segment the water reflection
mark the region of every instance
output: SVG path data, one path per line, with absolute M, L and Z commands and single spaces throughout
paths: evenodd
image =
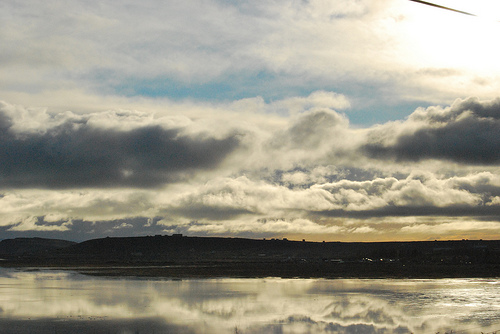
M 439 280 L 328 280 L 306 279 L 218 279 L 208 280 L 116 279 L 87 277 L 73 272 L 39 271 L 23 271 L 0 269 L 0 333 L 236 333 L 432 333 L 450 331 L 468 333 L 478 333 L 500 329 L 500 280 L 443 279 Z

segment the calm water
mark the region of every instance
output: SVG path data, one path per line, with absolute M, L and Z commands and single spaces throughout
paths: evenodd
M 310 279 L 225 279 L 191 280 L 95 278 L 71 272 L 53 271 L 20 271 L 0 268 L 0 333 L 412 333 L 432 333 L 450 331 L 461 333 L 479 333 L 500 330 L 500 279 L 364 280 L 348 279 L 332 280 Z

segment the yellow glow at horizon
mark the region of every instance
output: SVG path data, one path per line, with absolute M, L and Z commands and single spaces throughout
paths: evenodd
M 470 0 L 437 0 L 433 3 L 478 15 L 470 16 L 410 1 L 406 1 L 402 7 L 404 17 L 401 34 L 402 43 L 407 51 L 410 62 L 422 68 L 441 68 L 456 69 L 462 71 L 470 71 L 479 75 L 500 74 L 500 47 L 498 43 L 500 36 L 500 1 Z

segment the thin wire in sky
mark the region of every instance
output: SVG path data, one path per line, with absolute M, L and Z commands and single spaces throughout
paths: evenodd
M 447 10 L 463 14 L 473 16 L 478 16 L 474 14 L 468 12 L 462 11 L 448 7 L 440 5 L 425 1 L 419 0 L 409 0 L 411 1 L 423 4 L 430 6 L 436 7 L 438 8 Z

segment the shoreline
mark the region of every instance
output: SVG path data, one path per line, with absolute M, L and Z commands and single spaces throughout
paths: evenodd
M 313 279 L 429 279 L 464 278 L 500 278 L 500 265 L 467 265 L 445 264 L 441 265 L 431 264 L 371 263 L 310 263 L 300 264 L 278 263 L 199 263 L 165 264 L 68 264 L 60 265 L 8 262 L 10 263 L 0 263 L 0 267 L 23 270 L 63 270 L 74 271 L 84 275 L 108 277 L 123 277 L 189 279 L 236 278 L 267 278 L 271 277 L 282 278 Z
M 4 240 L 0 243 L 0 267 L 37 268 L 52 268 L 56 270 L 72 270 L 93 276 L 195 278 L 253 278 L 268 277 L 301 278 L 493 278 L 500 277 L 500 240 L 481 240 L 402 242 L 357 243 L 326 242 L 322 243 L 274 239 L 265 240 L 207 237 L 187 237 L 174 235 L 170 236 L 154 236 L 94 239 L 79 243 L 39 238 Z

